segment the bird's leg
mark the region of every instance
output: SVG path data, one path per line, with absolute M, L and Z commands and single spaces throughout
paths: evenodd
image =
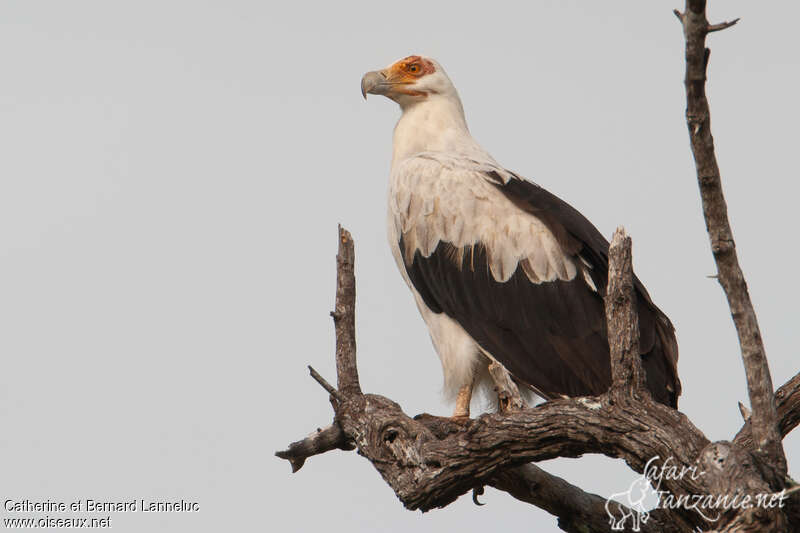
M 460 388 L 457 397 L 455 411 L 452 418 L 469 418 L 470 410 L 470 404 L 473 387 L 473 381 Z

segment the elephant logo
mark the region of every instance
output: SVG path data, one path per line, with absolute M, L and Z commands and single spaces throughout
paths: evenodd
M 651 495 L 659 495 L 652 488 L 647 478 L 643 476 L 633 481 L 627 491 L 612 494 L 606 501 L 605 508 L 609 517 L 609 523 L 612 531 L 623 531 L 629 518 L 631 522 L 631 531 L 639 532 L 642 524 L 646 523 L 650 517 L 645 505 L 645 500 Z M 621 504 L 615 500 L 620 500 L 626 504 Z

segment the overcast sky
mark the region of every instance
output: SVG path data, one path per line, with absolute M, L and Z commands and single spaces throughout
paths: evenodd
M 681 1 L 388 2 L 138 1 L 5 1 L 0 4 L 0 434 L 0 499 L 196 500 L 201 511 L 187 514 L 114 513 L 114 531 L 336 531 L 369 532 L 514 530 L 556 532 L 555 518 L 490 489 L 479 509 L 467 498 L 426 515 L 405 510 L 368 461 L 351 452 L 313 457 L 297 475 L 272 453 L 332 420 L 326 393 L 307 376 L 306 364 L 335 379 L 332 321 L 337 222 L 353 232 L 357 253 L 359 366 L 363 389 L 397 400 L 408 413 L 451 413 L 441 399 L 441 369 L 420 316 L 391 258 L 385 235 L 385 200 L 396 104 L 376 96 L 365 103 L 358 92 L 361 75 L 414 52 L 438 59 L 459 89 L 472 133 L 501 163 L 559 195 L 584 213 L 607 237 L 622 223 L 634 239 L 635 270 L 676 327 L 680 346 L 681 408 L 710 439 L 730 439 L 742 424 L 735 402 L 748 400 L 736 337 L 707 243 L 684 118 L 683 37 L 672 11 Z M 740 259 L 756 306 L 776 387 L 800 369 L 797 353 L 797 179 L 799 4 L 732 1 L 712 3 L 713 22 L 742 16 L 738 27 L 712 36 L 709 89 L 717 151 Z M 623 491 L 636 476 L 617 460 L 588 457 L 544 462 L 544 468 L 601 495 Z M 799 476 L 800 433 L 785 439 L 791 474 Z

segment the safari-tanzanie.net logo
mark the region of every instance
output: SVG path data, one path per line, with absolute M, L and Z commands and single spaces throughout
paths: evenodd
M 605 507 L 609 517 L 609 523 L 613 531 L 628 531 L 639 532 L 650 517 L 650 512 L 656 509 L 684 509 L 697 512 L 707 521 L 716 522 L 724 512 L 736 509 L 748 509 L 759 507 L 767 509 L 784 507 L 785 501 L 788 497 L 785 490 L 775 493 L 750 494 L 739 491 L 733 494 L 688 494 L 677 496 L 668 491 L 660 489 L 663 480 L 699 479 L 707 472 L 698 470 L 696 466 L 678 466 L 671 457 L 667 458 L 660 467 L 653 464 L 661 458 L 657 455 L 648 461 L 641 476 L 633 481 L 627 490 L 613 494 L 607 499 Z M 655 507 L 648 509 L 648 504 L 655 498 L 658 502 Z

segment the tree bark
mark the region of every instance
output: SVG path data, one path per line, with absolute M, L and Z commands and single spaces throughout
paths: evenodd
M 354 245 L 350 233 L 339 225 L 338 231 L 339 239 L 339 248 L 337 256 L 337 281 L 335 309 L 331 314 L 334 320 L 336 332 L 336 359 L 338 383 L 338 389 L 345 395 L 359 395 L 361 392 L 356 361 L 355 322 L 355 308 L 356 290 L 354 270 Z
M 612 374 L 612 392 L 629 392 L 637 398 L 649 393 L 646 388 L 639 347 L 640 337 L 633 282 L 632 261 L 632 243 L 622 227 L 616 230 L 609 249 L 609 271 L 606 301 L 606 315 Z
M 777 424 L 777 416 L 770 373 L 756 315 L 749 294 L 744 276 L 739 265 L 735 244 L 727 213 L 727 206 L 723 193 L 711 129 L 710 110 L 705 91 L 706 75 L 710 52 L 704 45 L 708 33 L 733 26 L 738 20 L 711 26 L 706 18 L 706 0 L 687 0 L 685 13 L 675 12 L 683 26 L 686 44 L 686 67 L 685 84 L 687 101 L 686 118 L 701 196 L 704 217 L 713 255 L 718 271 L 718 279 L 726 295 L 738 336 L 745 370 L 752 413 L 750 420 L 755 453 L 763 467 L 770 471 L 771 485 L 776 489 L 782 487 L 786 472 L 786 461 Z
M 381 396 L 361 393 L 356 372 L 354 322 L 344 315 L 337 318 L 337 382 L 348 385 L 347 389 L 335 389 L 320 376 L 314 378 L 330 393 L 335 415 L 333 424 L 277 453 L 297 471 L 310 456 L 331 450 L 357 447 L 360 454 L 369 459 L 407 508 L 425 510 L 446 506 L 462 494 L 490 485 L 556 514 L 564 531 L 609 531 L 608 513 L 596 497 L 527 463 L 558 457 L 577 457 L 585 453 L 599 453 L 624 460 L 633 470 L 644 474 L 647 463 L 656 456 L 655 467 L 700 465 L 709 474 L 696 480 L 686 476 L 663 480 L 660 488 L 677 497 L 745 489 L 752 494 L 768 492 L 770 486 L 760 477 L 746 448 L 725 443 L 712 443 L 681 413 L 653 401 L 646 389 L 635 379 L 624 378 L 642 372 L 636 344 L 638 336 L 632 297 L 631 241 L 619 230 L 612 240 L 607 314 L 613 355 L 612 378 L 616 385 L 602 396 L 553 400 L 532 408 L 485 415 L 464 422 L 425 414 L 410 419 L 395 402 Z M 653 520 L 645 531 L 682 531 L 711 525 L 693 509 L 675 508 L 650 513 Z M 339 253 L 336 301 L 354 301 L 353 252 Z M 752 531 L 781 531 L 784 524 L 780 511 L 763 512 L 759 511 L 723 517 L 731 523 L 744 520 L 756 525 Z M 792 381 L 781 396 L 786 399 L 788 424 L 796 419 L 797 385 Z M 352 237 L 341 229 L 340 246 L 352 246 Z M 342 307 L 344 314 L 354 313 L 354 304 Z

